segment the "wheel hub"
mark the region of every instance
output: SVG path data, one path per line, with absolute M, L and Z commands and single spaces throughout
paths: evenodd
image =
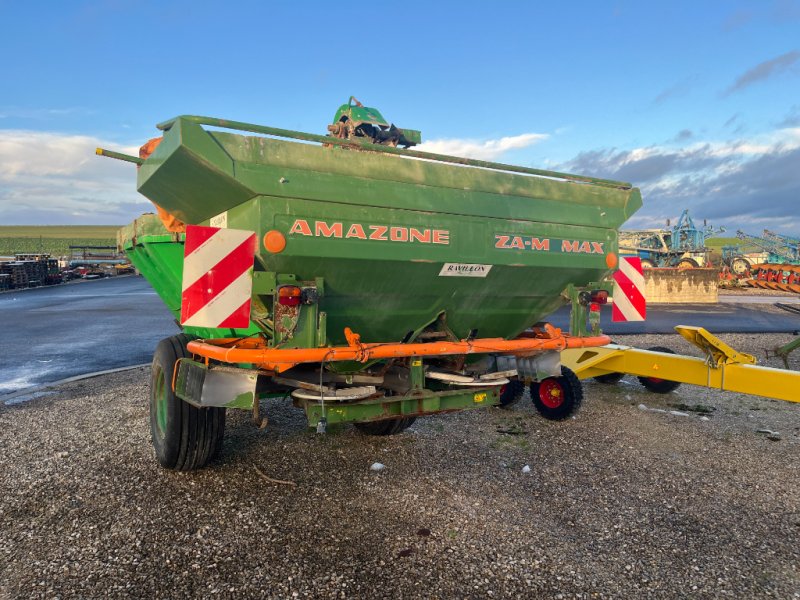
M 551 409 L 555 409 L 561 406 L 564 401 L 564 390 L 560 383 L 553 379 L 546 379 L 539 384 L 539 397 L 542 403 L 547 407 Z

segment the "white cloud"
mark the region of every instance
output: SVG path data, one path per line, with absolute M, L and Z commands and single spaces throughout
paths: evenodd
M 800 129 L 784 127 L 747 140 L 709 140 L 682 147 L 668 146 L 653 146 L 628 150 L 612 148 L 583 152 L 567 163 L 556 167 L 560 170 L 628 181 L 641 188 L 645 205 L 625 227 L 648 227 L 669 217 L 675 218 L 685 208 L 690 208 L 695 219 L 713 219 L 715 225 L 725 226 L 730 232 L 740 228 L 750 231 L 757 224 L 796 235 L 800 180 L 797 176 L 797 167 L 800 163 Z
M 454 138 L 450 139 L 431 140 L 421 144 L 413 149 L 427 152 L 452 155 L 483 160 L 494 160 L 509 151 L 528 147 L 548 138 L 549 134 L 529 133 L 487 140 L 461 139 Z
M 134 147 L 123 147 L 89 136 L 68 135 L 46 132 L 19 130 L 0 130 L 0 180 L 10 180 L 17 176 L 32 175 L 38 176 L 61 175 L 76 175 L 82 172 L 92 171 L 98 158 L 95 153 L 97 146 L 114 147 L 128 154 L 138 155 L 138 149 Z
M 134 165 L 100 157 L 95 154 L 95 148 L 99 146 L 134 155 L 138 153 L 137 147 L 120 145 L 93 137 L 36 131 L 0 129 L 0 224 L 31 224 L 90 223 L 121 224 L 129 221 L 139 213 L 148 210 L 150 205 L 135 189 L 136 174 Z
M 766 80 L 788 71 L 800 60 L 800 51 L 796 50 L 791 51 L 776 57 L 762 62 L 739 76 L 733 84 L 725 91 L 725 95 L 740 91 L 758 82 Z

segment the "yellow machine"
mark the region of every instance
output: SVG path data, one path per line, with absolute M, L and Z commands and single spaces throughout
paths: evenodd
M 580 379 L 595 377 L 607 383 L 618 381 L 625 374 L 638 376 L 643 385 L 649 390 L 660 393 L 668 393 L 684 383 L 726 391 L 737 392 L 793 402 L 800 402 L 800 372 L 757 366 L 755 357 L 735 350 L 701 327 L 677 326 L 676 331 L 705 354 L 704 358 L 677 355 L 665 348 L 655 350 L 643 350 L 614 344 L 593 348 L 564 350 L 561 355 L 562 364 L 573 370 Z

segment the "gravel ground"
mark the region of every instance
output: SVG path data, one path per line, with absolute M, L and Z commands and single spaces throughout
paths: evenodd
M 780 302 L 783 298 L 796 298 L 797 294 L 790 292 L 751 287 L 729 287 L 719 286 L 719 295 L 761 296 L 775 296 L 776 302 Z
M 537 417 L 527 399 L 510 410 L 491 409 L 420 419 L 410 430 L 391 438 L 366 438 L 347 426 L 323 436 L 308 432 L 300 412 L 277 400 L 263 403 L 272 423 L 265 431 L 256 430 L 246 413 L 230 411 L 222 459 L 203 471 L 182 475 L 157 468 L 150 447 L 146 405 L 148 372 L 140 369 L 59 386 L 55 392 L 26 403 L 0 408 L 0 446 L 4 455 L 0 477 L 0 598 L 191 597 L 437 598 L 468 597 L 622 598 L 659 597 L 800 598 L 800 405 L 687 387 L 662 397 L 648 392 L 633 379 L 612 387 L 587 381 L 585 404 L 576 419 L 552 423 Z M 738 349 L 756 353 L 791 340 L 789 335 L 728 335 L 724 338 Z M 615 341 L 643 347 L 665 344 L 686 353 L 690 348 L 675 336 L 629 336 Z M 293 486 L 268 483 L 254 468 L 272 477 L 297 483 Z M 772 442 L 757 429 L 779 430 L 781 439 Z M 688 409 L 688 417 L 648 409 Z M 383 472 L 370 471 L 373 462 L 385 463 Z M 800 370 L 797 355 L 789 366 Z

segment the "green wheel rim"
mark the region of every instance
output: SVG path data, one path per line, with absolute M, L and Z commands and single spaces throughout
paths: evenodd
M 155 420 L 158 432 L 163 438 L 167 427 L 167 395 L 166 382 L 163 370 L 158 368 L 155 374 L 154 388 L 153 392 L 154 396 L 154 404 Z

